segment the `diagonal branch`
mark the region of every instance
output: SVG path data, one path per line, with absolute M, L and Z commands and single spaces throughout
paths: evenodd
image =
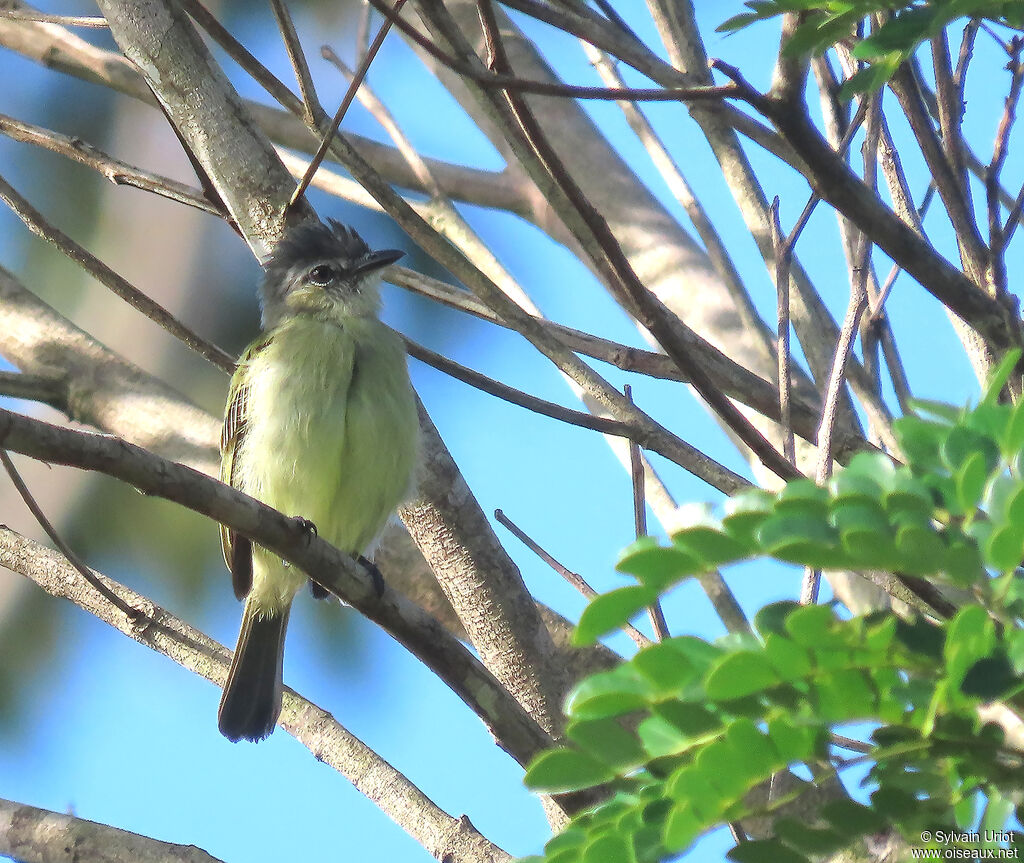
M 130 484 L 141 492 L 171 500 L 217 520 L 292 563 L 390 633 L 444 680 L 484 721 L 505 749 L 523 765 L 552 741 L 476 658 L 435 620 L 386 585 L 382 594 L 369 571 L 318 537 L 312 537 L 292 519 L 207 476 L 115 438 L 66 429 L 0 409 L 0 446 L 43 461 L 101 472 Z
M 134 863 L 223 863 L 197 847 L 169 843 L 67 814 L 50 811 L 0 798 L 0 854 L 18 861 L 50 861 L 67 860 L 69 850 L 74 849 L 74 860 L 90 860 L 94 863 L 119 863 L 130 860 Z
M 512 858 L 481 836 L 465 818 L 454 819 L 442 810 L 402 774 L 338 723 L 330 714 L 293 691 L 286 688 L 281 723 L 285 730 L 303 744 L 317 759 L 330 764 L 439 861 L 449 860 L 470 863 L 508 863 Z M 67 599 L 137 641 L 219 686 L 224 683 L 231 656 L 225 648 L 141 595 L 102 575 L 105 585 L 129 605 L 145 610 L 146 620 L 139 627 L 128 622 L 88 590 L 83 590 L 75 572 L 60 555 L 23 537 L 5 527 L 0 527 L 0 564 L 27 577 L 51 595 Z M 166 859 L 142 856 L 145 849 L 136 849 L 131 856 L 115 858 L 144 861 Z M 172 860 L 209 861 L 209 856 L 177 857 Z M 82 848 L 75 846 L 81 859 L 97 859 Z M 0 806 L 0 837 L 5 836 L 3 810 Z M 128 839 L 115 836 L 117 846 Z

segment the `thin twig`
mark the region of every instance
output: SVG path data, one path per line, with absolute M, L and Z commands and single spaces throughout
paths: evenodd
M 497 381 L 445 357 L 403 336 L 407 352 L 411 356 L 475 388 L 508 402 L 562 422 L 606 434 L 629 439 L 633 435 L 643 434 L 643 430 L 634 424 L 564 407 L 529 394 Z
M 369 48 L 370 38 L 370 28 L 372 13 L 373 11 L 371 6 L 364 0 L 362 1 L 359 22 L 357 28 L 355 41 L 357 62 L 361 62 L 364 59 Z
M 368 0 L 376 9 L 391 21 L 409 38 L 444 66 L 485 88 L 554 97 L 604 101 L 651 101 L 658 102 L 719 101 L 732 98 L 747 102 L 749 93 L 740 87 L 732 85 L 658 88 L 630 88 L 623 90 L 616 88 L 580 86 L 526 79 L 508 73 L 488 71 L 476 68 L 448 54 L 408 23 L 394 15 L 382 0 Z
M 33 233 L 50 243 L 74 261 L 117 295 L 219 369 L 231 374 L 236 366 L 234 360 L 227 352 L 200 336 L 180 322 L 170 313 L 50 223 L 2 177 L 0 177 L 0 197 Z
M 902 269 L 898 264 L 894 264 L 891 269 L 874 302 L 874 307 L 869 311 L 872 317 L 884 315 L 884 305 L 893 287 L 896 280 Z M 917 210 L 918 225 L 922 223 L 929 206 L 934 198 L 935 186 L 933 182 L 929 182 L 920 206 Z
M 1000 223 L 999 191 L 1000 187 L 999 177 L 1007 157 L 1010 132 L 1016 117 L 1016 109 L 1024 82 L 1024 65 L 1021 61 L 1021 54 L 1024 49 L 1024 38 L 1014 35 L 1009 44 L 1010 59 L 1007 67 L 1011 72 L 1011 83 L 996 134 L 993 155 L 986 173 L 986 194 L 990 243 L 989 254 L 989 268 L 996 296 L 1005 296 L 1008 291 L 1007 275 L 1005 261 L 1005 232 Z
M 67 405 L 68 387 L 63 378 L 18 372 L 0 372 L 0 395 L 7 397 L 47 404 L 60 409 Z
M 777 292 L 777 352 L 780 423 L 783 431 L 783 454 L 795 466 L 796 462 L 795 441 L 792 418 L 791 398 L 792 394 L 791 361 L 790 270 L 791 254 L 786 254 L 779 216 L 779 199 L 777 195 L 773 200 L 770 208 L 772 241 L 776 258 L 775 277 Z
M 299 87 L 306 113 L 305 121 L 309 124 L 322 109 L 308 63 L 290 13 L 283 0 L 271 0 L 271 6 L 285 45 Z
M 591 253 L 591 259 L 617 297 L 651 333 L 661 346 L 690 378 L 691 384 L 702 398 L 768 469 L 786 480 L 800 475 L 793 467 L 730 400 L 716 387 L 679 336 L 678 319 L 640 280 L 604 218 L 592 205 L 554 149 L 522 94 L 514 91 L 506 91 L 505 95 L 524 136 L 547 171 L 550 178 L 562 192 L 590 233 L 597 246 L 598 254 Z M 494 67 L 507 74 L 511 70 L 489 0 L 477 0 L 477 7 Z
M 1015 230 L 1021 219 L 1022 211 L 1024 211 L 1024 183 L 1022 186 L 1009 212 L 1004 228 L 1005 238 L 1004 243 L 1009 244 Z
M 867 286 L 872 245 L 866 234 L 858 232 L 858 254 L 854 257 L 849 306 L 842 325 L 826 390 L 818 439 L 818 460 L 816 481 L 820 486 L 828 480 L 832 470 L 834 433 L 847 364 L 862 317 L 867 307 Z M 877 154 L 880 137 L 880 96 L 876 94 L 863 99 L 862 105 L 869 106 L 865 141 L 863 145 L 864 183 L 871 190 L 877 187 Z M 820 570 L 807 568 L 801 591 L 801 604 L 812 604 L 818 601 L 821 574 Z
M 726 246 L 705 209 L 694 193 L 679 166 L 639 106 L 628 100 L 616 102 L 632 130 L 642 144 L 666 185 L 686 212 L 703 245 L 708 258 L 734 302 L 738 313 L 744 325 L 753 331 L 761 325 L 761 321 Z M 626 85 L 609 56 L 583 41 L 583 50 L 605 84 L 612 87 L 625 89 Z
M 505 515 L 501 509 L 496 509 L 494 513 L 495 519 L 505 527 L 529 549 L 583 595 L 588 599 L 594 599 L 598 594 L 582 576 L 568 569 L 555 559 Z M 623 631 L 641 648 L 650 646 L 653 642 L 645 635 L 627 622 L 622 627 Z
M 106 586 L 81 560 L 63 540 L 46 516 L 26 485 L 10 457 L 6 449 L 0 448 L 0 460 L 12 482 L 28 508 L 42 529 L 67 560 L 97 592 L 118 609 L 136 626 L 146 618 L 145 612 L 126 603 Z
M 637 540 L 648 535 L 646 509 L 645 477 L 644 468 L 640 447 L 634 442 L 630 441 L 629 448 L 635 533 Z M 648 609 L 654 633 L 658 641 L 662 641 L 671 636 L 668 627 L 660 601 L 656 599 Z M 624 391 L 627 400 L 633 405 L 632 387 L 626 384 Z
M 98 172 L 115 185 L 124 185 L 155 193 L 161 196 L 226 219 L 226 212 L 205 198 L 201 191 L 169 178 L 148 172 L 115 158 L 77 137 L 72 137 L 4 115 L 0 114 L 0 133 L 14 140 L 39 146 L 80 163 Z
M 292 207 L 303 195 L 320 164 L 323 160 L 339 127 L 361 84 L 391 27 L 393 19 L 388 15 L 378 31 L 355 73 L 352 81 L 332 121 L 323 132 L 322 140 L 311 161 L 306 173 L 294 191 L 287 206 Z M 407 0 L 396 0 L 390 10 L 396 17 Z
M 108 27 L 108 23 L 105 18 L 98 16 L 77 16 L 50 14 L 34 10 L 21 10 L 0 8 L 0 18 L 5 18 L 13 20 L 54 24 L 65 26 L 99 29 L 104 29 Z

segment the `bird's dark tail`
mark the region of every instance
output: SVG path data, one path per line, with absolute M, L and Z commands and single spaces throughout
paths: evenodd
M 251 601 L 246 603 L 239 637 L 220 703 L 218 725 L 222 734 L 233 742 L 244 739 L 256 742 L 269 736 L 274 729 L 282 707 L 282 671 L 284 642 L 290 607 L 274 613 L 256 612 Z

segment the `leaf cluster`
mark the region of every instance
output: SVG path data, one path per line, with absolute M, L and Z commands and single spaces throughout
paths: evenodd
M 576 817 L 544 850 L 547 863 L 661 861 L 686 850 L 701 834 L 723 824 L 766 815 L 773 817 L 773 836 L 737 845 L 729 855 L 736 860 L 803 860 L 837 851 L 876 833 L 895 830 L 916 846 L 923 831 L 955 833 L 977 828 L 1004 829 L 1019 799 L 1023 753 L 1007 745 L 1002 729 L 979 718 L 978 705 L 998 700 L 1017 713 L 1024 705 L 1024 613 L 1019 566 L 1024 555 L 1024 407 L 1004 402 L 1000 393 L 1019 356 L 1004 361 L 980 404 L 970 410 L 929 403 L 898 423 L 898 437 L 907 461 L 901 465 L 880 454 L 858 456 L 823 488 L 799 479 L 777 493 L 745 492 L 729 501 L 720 519 L 701 509 L 665 546 L 648 537 L 625 549 L 618 566 L 636 583 L 593 599 L 581 618 L 576 639 L 585 644 L 620 626 L 674 585 L 689 577 L 743 560 L 764 557 L 817 568 L 881 569 L 954 587 L 970 597 L 949 621 L 927 616 L 908 621 L 888 612 L 844 620 L 833 608 L 782 603 L 765 608 L 756 616 L 756 634 L 710 643 L 694 637 L 674 637 L 642 650 L 626 663 L 582 681 L 569 699 L 565 745 L 540 755 L 527 771 L 527 785 L 548 792 L 606 788 L 606 802 Z M 830 778 L 853 763 L 869 767 L 861 803 L 844 791 L 809 819 L 786 818 L 785 806 L 816 784 L 797 781 L 795 790 L 769 804 L 755 789 L 795 765 L 806 765 L 817 778 Z M 867 752 L 849 763 L 837 760 L 833 733 L 850 725 L 861 730 Z
M 982 19 L 1016 29 L 1024 29 L 1024 4 L 1006 0 L 868 0 L 749 0 L 746 5 L 750 11 L 733 16 L 717 28 L 721 32 L 737 31 L 754 23 L 788 13 L 802 13 L 801 21 L 789 38 L 783 50 L 790 56 L 809 54 L 819 55 L 838 42 L 846 40 L 851 44 L 853 57 L 868 63 L 844 84 L 840 95 L 845 99 L 879 89 L 891 78 L 900 64 L 907 60 L 921 43 L 958 19 L 965 18 Z M 858 28 L 863 20 L 872 15 L 881 15 L 881 22 L 867 38 L 857 38 Z

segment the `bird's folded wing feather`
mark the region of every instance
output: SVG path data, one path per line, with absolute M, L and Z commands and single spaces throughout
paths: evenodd
M 259 339 L 250 345 L 239 360 L 238 368 L 231 380 L 221 439 L 221 481 L 235 488 L 234 476 L 235 455 L 246 431 L 249 395 L 248 363 L 267 346 L 269 339 Z M 234 592 L 239 600 L 244 599 L 252 586 L 252 545 L 250 540 L 221 524 L 220 529 L 222 550 L 225 562 L 231 573 Z

